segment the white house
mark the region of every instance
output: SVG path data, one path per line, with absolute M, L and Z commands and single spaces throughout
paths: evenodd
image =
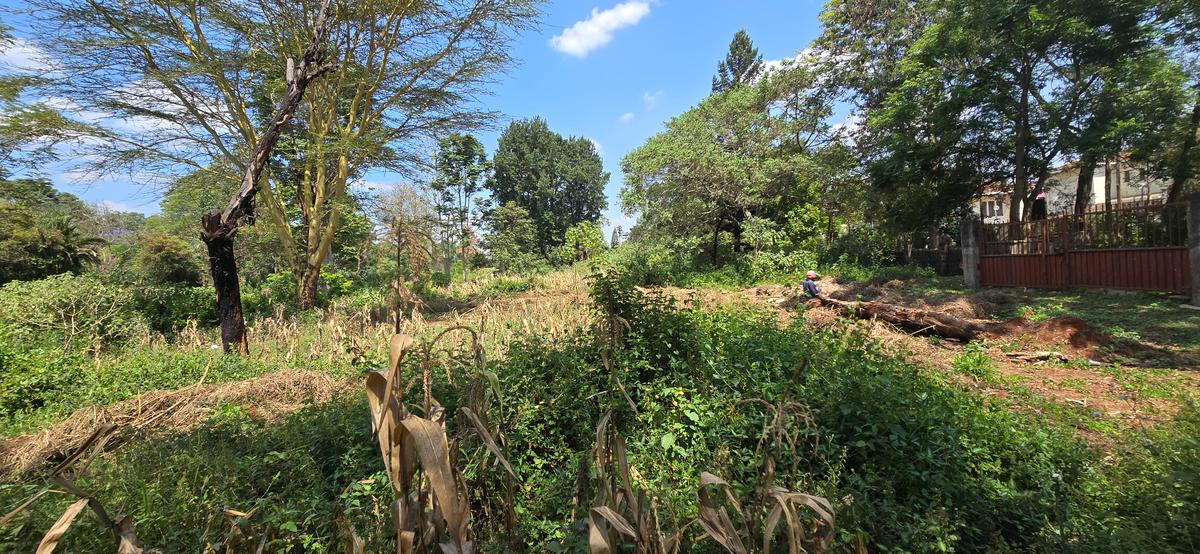
M 1093 174 L 1088 211 L 1103 211 L 1108 204 L 1114 208 L 1160 202 L 1164 201 L 1170 186 L 1169 180 L 1151 176 L 1144 166 L 1130 162 L 1126 156 L 1118 160 L 1098 164 Z M 1035 201 L 1033 212 L 1035 217 L 1068 214 L 1073 212 L 1079 172 L 1078 162 L 1068 162 L 1054 169 L 1047 181 L 1043 191 Z M 1010 221 L 1009 205 L 1012 186 L 985 185 L 983 192 L 973 204 L 973 211 L 986 223 L 1002 223 Z
M 1115 208 L 1127 205 L 1135 205 L 1163 201 L 1169 191 L 1170 180 L 1151 176 L 1144 166 L 1132 163 L 1126 157 L 1121 160 L 1098 164 L 1092 176 L 1092 193 L 1089 202 L 1089 211 L 1101 210 L 1108 204 Z M 1056 168 L 1047 181 L 1045 189 L 1045 198 L 1048 215 L 1068 213 L 1073 211 L 1079 172 L 1078 163 L 1071 162 Z M 1106 174 L 1109 189 L 1106 196 Z

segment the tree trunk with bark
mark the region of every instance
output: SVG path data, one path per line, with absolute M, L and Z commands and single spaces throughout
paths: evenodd
M 1023 221 L 1031 202 L 1025 202 L 1027 191 L 1026 149 L 1027 145 L 1029 104 L 1031 73 L 1030 63 L 1026 61 L 1021 67 L 1019 75 L 1020 97 L 1015 134 L 1013 195 L 1010 200 L 1010 220 L 1017 222 Z
M 1112 169 L 1110 160 L 1106 159 L 1104 168 L 1105 174 L 1105 186 L 1104 197 L 1105 211 L 1110 212 L 1112 208 L 1111 194 L 1112 188 Z
M 297 283 L 298 287 L 297 306 L 299 310 L 307 310 L 316 306 L 317 291 L 320 281 L 320 272 L 319 268 L 308 267 L 302 274 L 298 276 Z
M 986 332 L 998 326 L 999 322 L 961 318 L 937 311 L 917 309 L 877 302 L 847 302 L 825 297 L 819 297 L 809 301 L 827 307 L 831 307 L 852 314 L 861 319 L 878 319 L 892 324 L 917 334 L 932 334 L 948 338 L 966 341 L 974 340 Z
M 314 25 L 312 42 L 305 51 L 298 68 L 290 57 L 287 62 L 286 80 L 288 87 L 273 116 L 253 150 L 240 187 L 223 212 L 208 212 L 201 217 L 201 236 L 210 254 L 210 267 L 216 292 L 224 352 L 232 352 L 235 346 L 240 354 L 248 354 L 248 342 L 245 332 L 245 323 L 241 307 L 240 287 L 233 249 L 233 239 L 242 218 L 247 216 L 253 223 L 254 211 L 254 200 L 259 188 L 259 180 L 274 146 L 278 140 L 284 126 L 298 107 L 305 90 L 311 81 L 332 68 L 331 64 L 323 63 L 329 28 L 328 23 L 330 0 L 324 0 Z
M 1085 154 L 1081 159 L 1079 169 L 1074 206 L 1074 214 L 1081 214 L 1085 213 L 1090 203 L 1093 192 L 1092 187 L 1097 160 L 1097 156 L 1093 154 Z
M 210 269 L 214 282 L 222 343 L 226 352 L 230 352 L 235 348 L 240 355 L 248 355 L 248 340 L 246 335 L 241 303 L 239 282 L 233 244 L 233 234 L 216 234 L 215 229 L 219 222 L 219 213 L 211 212 L 202 216 L 202 224 L 207 231 L 211 226 L 214 230 L 214 237 L 205 241 L 210 261 Z
M 1193 175 L 1191 159 L 1191 151 L 1195 148 L 1197 140 L 1197 133 L 1200 129 L 1200 97 L 1198 97 L 1193 109 L 1187 130 L 1173 172 L 1172 181 L 1167 198 L 1167 202 L 1176 202 L 1182 199 L 1183 188 Z

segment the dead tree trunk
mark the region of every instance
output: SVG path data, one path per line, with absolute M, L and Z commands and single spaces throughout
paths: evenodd
M 832 307 L 849 312 L 861 319 L 879 319 L 918 334 L 933 334 L 947 338 L 968 341 L 973 340 L 996 326 L 996 322 L 961 318 L 940 312 L 923 310 L 876 302 L 847 302 L 825 297 L 820 297 L 812 300 L 823 306 Z
M 216 292 L 224 352 L 231 352 L 236 344 L 239 354 L 248 355 L 248 342 L 245 333 L 245 321 L 242 313 L 239 281 L 233 247 L 233 240 L 241 219 L 246 216 L 253 224 L 254 210 L 254 199 L 259 189 L 258 182 L 269 156 L 285 125 L 297 108 L 309 83 L 333 66 L 324 62 L 325 50 L 329 29 L 328 23 L 330 0 L 324 0 L 314 25 L 312 41 L 304 53 L 298 68 L 290 57 L 287 62 L 286 80 L 288 87 L 271 120 L 253 149 L 240 187 L 223 212 L 208 212 L 201 217 L 201 238 L 205 242 L 210 258 L 210 268 Z
M 245 333 L 244 320 L 240 298 L 240 288 L 233 248 L 232 233 L 226 234 L 219 233 L 219 212 L 209 212 L 202 216 L 202 233 L 208 252 L 216 296 L 222 343 L 226 352 L 231 352 L 235 346 L 239 354 L 248 355 L 248 342 Z

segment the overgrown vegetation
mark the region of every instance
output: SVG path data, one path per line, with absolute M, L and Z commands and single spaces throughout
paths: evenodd
M 0 550 L 161 552 L 778 552 L 1191 552 L 1200 544 L 1200 416 L 1189 368 L 1200 355 L 1200 318 L 1163 295 L 1108 296 L 1085 291 L 1013 292 L 995 303 L 912 263 L 914 249 L 938 255 L 938 273 L 953 272 L 953 238 L 984 192 L 1002 194 L 1009 220 L 1041 219 L 1052 172 L 1076 171 L 1070 213 L 1088 210 L 1096 168 L 1137 164 L 1170 201 L 1195 188 L 1200 120 L 1195 63 L 1200 14 L 1194 2 L 1019 0 L 829 1 L 822 10 L 822 34 L 796 58 L 766 62 L 745 30 L 736 33 L 704 96 L 622 157 L 621 209 L 637 222 L 606 237 L 607 181 L 602 146 L 585 136 L 563 136 L 541 117 L 506 122 L 494 146 L 472 135 L 497 118 L 479 99 L 512 62 L 510 48 L 540 15 L 537 0 L 374 2 L 21 0 L 22 36 L 0 24 L 0 47 L 36 50 L 53 72 L 0 74 L 0 472 Z M 86 203 L 40 175 L 70 166 L 81 176 L 127 175 L 161 184 L 160 212 L 149 216 Z M 201 217 L 226 208 L 232 196 L 247 225 L 224 228 L 218 257 L 199 239 Z M 804 300 L 794 289 L 808 271 L 847 299 Z M 242 356 L 222 353 L 223 323 L 246 318 Z M 1125 234 L 1167 230 L 1137 216 L 1112 218 Z M 880 317 L 881 298 L 910 300 L 909 319 Z M 1052 345 L 1020 333 L 1063 321 Z M 1012 336 L 946 332 L 950 319 L 972 329 L 1011 330 Z M 626 17 L 643 18 L 650 2 L 621 2 Z M 214 280 L 234 299 L 217 314 Z M 384 170 L 406 181 L 377 191 Z M 1131 403 L 1133 416 L 1104 403 Z
M 484 548 L 575 550 L 587 548 L 588 507 L 603 505 L 593 451 L 601 418 L 621 439 L 635 482 L 656 500 L 643 506 L 667 531 L 698 525 L 698 490 L 703 472 L 726 479 L 735 497 L 750 495 L 768 458 L 775 486 L 828 499 L 837 523 L 833 548 L 981 551 L 1186 551 L 1197 530 L 1191 508 L 1198 483 L 1197 408 L 1185 408 L 1174 423 L 1121 443 L 1122 461 L 1114 466 L 1074 436 L 1066 425 L 1012 412 L 1002 401 L 980 399 L 851 328 L 778 327 L 770 314 L 744 310 L 707 311 L 679 306 L 670 298 L 636 290 L 628 274 L 613 272 L 597 277 L 593 285 L 596 320 L 616 322 L 616 326 L 583 327 L 556 339 L 540 334 L 514 340 L 503 359 L 487 361 L 480 386 L 458 375 L 479 358 L 450 341 L 443 369 L 405 358 L 398 382 L 425 375 L 431 387 L 410 389 L 403 402 L 428 403 L 428 393 L 440 404 L 458 468 L 471 512 L 471 536 Z M 108 504 L 126 506 L 143 544 L 193 550 L 266 540 L 271 549 L 333 549 L 355 528 L 372 548 L 388 549 L 396 535 L 379 531 L 394 524 L 387 508 L 394 497 L 380 466 L 361 400 L 349 399 L 295 413 L 280 425 L 267 425 L 235 406 L 214 413 L 211 425 L 179 437 L 163 436 L 100 458 L 80 484 Z M 454 414 L 477 400 L 476 385 L 492 396 L 485 423 L 513 473 L 513 489 L 493 464 L 495 452 L 460 437 L 475 433 L 473 423 Z M 4 528 L 10 548 L 28 548 L 69 500 L 48 497 Z M 101 549 L 108 538 L 86 518 L 63 539 L 71 550 Z M 687 531 L 678 538 L 688 550 L 717 550 L 717 543 Z M 35 489 L 12 483 L 2 493 L 10 506 Z M 776 539 L 786 543 L 785 528 L 777 528 Z

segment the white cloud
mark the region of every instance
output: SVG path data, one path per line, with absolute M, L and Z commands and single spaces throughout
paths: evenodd
M 120 212 L 124 213 L 137 211 L 130 205 L 122 202 L 110 200 L 103 200 L 96 203 L 96 207 L 102 210 L 110 212 Z
M 654 109 L 665 94 L 664 90 L 660 89 L 653 92 L 643 92 L 642 99 L 646 109 L 649 110 Z
M 597 141 L 593 139 L 588 139 L 592 144 L 595 150 L 598 155 L 603 155 L 604 151 L 603 146 Z
M 590 18 L 577 22 L 558 35 L 551 38 L 550 43 L 553 48 L 567 54 L 582 58 L 591 51 L 610 42 L 615 31 L 621 28 L 637 24 L 650 10 L 649 2 L 641 0 L 631 0 L 602 11 L 593 7 Z
M 634 119 L 635 115 L 633 112 L 626 112 L 619 117 L 617 121 L 622 124 L 631 122 Z
M 12 71 L 27 73 L 44 73 L 53 69 L 44 52 L 25 39 L 15 38 L 12 43 L 0 52 L 0 65 Z

